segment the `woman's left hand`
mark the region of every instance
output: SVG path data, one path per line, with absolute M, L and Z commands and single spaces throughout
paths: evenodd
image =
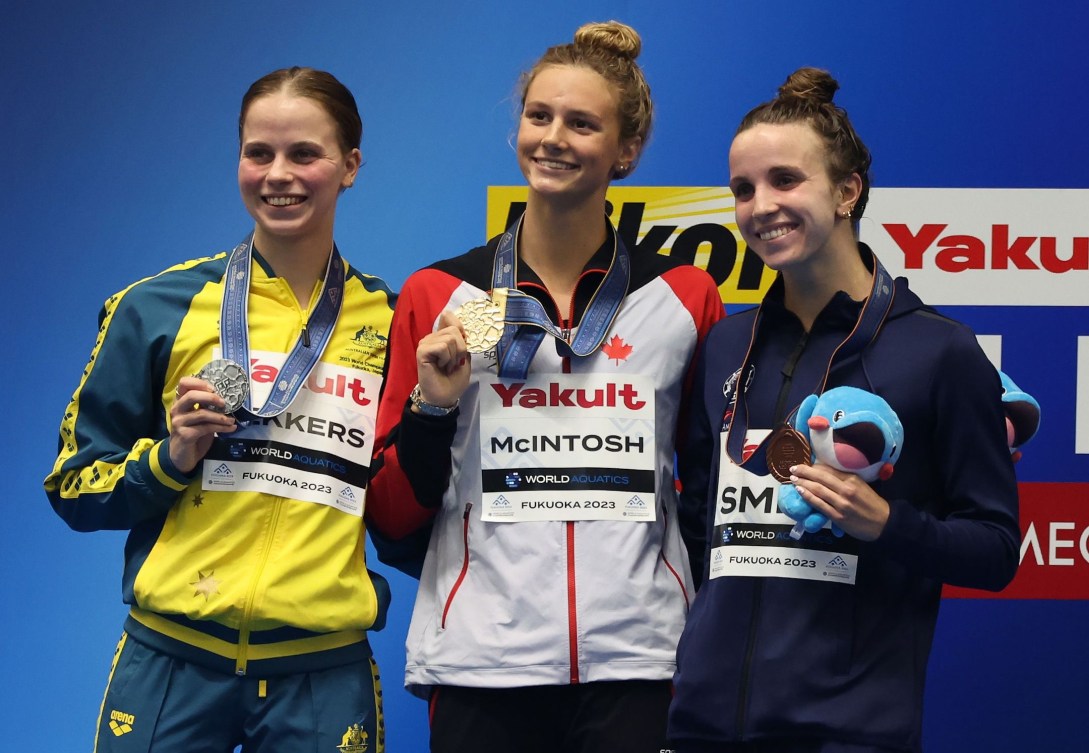
M 815 512 L 822 514 L 848 534 L 860 540 L 873 541 L 879 537 L 888 521 L 890 510 L 888 502 L 874 491 L 870 485 L 857 475 L 840 471 L 830 466 L 819 464 L 812 466 L 800 465 L 792 468 L 790 483 L 794 484 L 804 500 L 812 506 Z

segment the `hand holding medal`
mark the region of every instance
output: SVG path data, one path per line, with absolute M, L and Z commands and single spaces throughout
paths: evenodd
M 169 455 L 176 468 L 185 473 L 191 472 L 207 453 L 217 433 L 232 432 L 237 428 L 236 419 L 230 414 L 240 406 L 248 389 L 248 379 L 241 367 L 228 361 L 212 361 L 196 375 L 181 378 L 175 391 L 175 400 L 170 409 Z
M 417 375 L 419 391 L 416 396 L 424 403 L 435 408 L 454 408 L 470 382 L 470 350 L 468 344 L 470 337 L 462 323 L 454 313 L 447 310 L 440 315 L 437 329 L 421 339 L 417 346 Z

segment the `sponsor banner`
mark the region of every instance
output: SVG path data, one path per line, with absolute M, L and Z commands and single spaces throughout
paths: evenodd
M 654 391 L 652 380 L 641 375 L 618 377 L 598 374 L 533 375 L 524 381 L 497 381 L 480 385 L 480 437 L 483 519 L 495 522 L 554 520 L 597 520 L 650 521 L 655 519 L 655 472 Z
M 946 598 L 1032 599 L 1089 600 L 1089 483 L 1019 483 L 1022 538 L 1019 570 L 1012 583 L 1000 593 L 946 586 L 943 593 Z
M 631 253 L 658 253 L 679 258 L 707 270 L 716 281 L 723 302 L 757 304 L 774 279 L 774 273 L 765 267 L 755 254 L 748 252 L 734 222 L 734 198 L 727 187 L 623 187 L 610 187 L 607 194 L 607 208 L 611 220 Z M 503 232 L 524 210 L 528 189 L 524 187 L 492 187 L 488 191 L 487 234 L 489 238 Z
M 872 248 L 893 276 L 907 275 L 914 290 L 930 305 L 1085 306 L 1084 273 L 1089 270 L 1089 226 L 1084 209 L 1089 203 L 1089 189 L 1059 189 L 874 188 L 860 227 L 861 240 Z M 732 195 L 727 187 L 648 187 L 626 186 L 610 188 L 607 195 L 609 215 L 630 250 L 672 255 L 706 269 L 717 282 L 724 304 L 758 304 L 775 275 L 748 249 L 737 229 Z M 488 191 L 487 234 L 489 238 L 503 231 L 524 209 L 527 187 L 490 187 Z
M 892 275 L 906 275 L 915 291 L 930 305 L 1086 306 L 1085 272 L 1089 270 L 1089 225 L 1084 208 L 1089 204 L 1089 190 L 1035 189 L 982 189 L 890 188 L 874 190 L 861 225 L 861 238 L 872 248 Z

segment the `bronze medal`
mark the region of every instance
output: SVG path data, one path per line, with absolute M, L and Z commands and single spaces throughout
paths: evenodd
M 224 413 L 231 414 L 243 406 L 249 391 L 249 379 L 247 373 L 238 363 L 225 359 L 218 359 L 210 362 L 199 371 L 196 376 L 212 384 L 213 391 L 225 401 Z
M 767 446 L 765 451 L 767 467 L 771 475 L 782 483 L 788 483 L 790 478 L 790 467 L 798 465 L 811 465 L 811 448 L 805 438 L 800 432 L 785 424 L 777 428 L 767 440 Z
M 503 288 L 496 288 L 490 298 L 479 298 L 465 302 L 454 312 L 460 321 L 465 331 L 467 348 L 470 353 L 483 353 L 493 350 L 501 340 L 504 331 L 507 290 Z

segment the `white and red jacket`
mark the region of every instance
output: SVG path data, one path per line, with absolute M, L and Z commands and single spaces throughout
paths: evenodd
M 367 500 L 401 521 L 399 529 L 384 528 L 387 535 L 408 537 L 434 522 L 407 640 L 406 687 L 422 696 L 437 684 L 497 688 L 620 680 L 670 680 L 675 670 L 675 652 L 693 591 L 688 559 L 677 522 L 674 471 L 675 437 L 694 358 L 702 338 L 724 312 L 717 289 L 708 273 L 657 254 L 633 252 L 628 293 L 604 341 L 629 346 L 601 349 L 584 358 L 560 356 L 554 340 L 546 337 L 530 364 L 529 376 L 555 374 L 643 375 L 655 388 L 656 513 L 654 522 L 594 521 L 488 522 L 482 520 L 478 390 L 498 381 L 494 354 L 473 355 L 471 381 L 458 410 L 446 417 L 428 417 L 409 412 L 407 398 L 417 380 L 415 350 L 420 339 L 433 330 L 442 311 L 488 294 L 498 238 L 457 258 L 439 262 L 412 275 L 401 292 L 393 318 L 388 376 L 379 410 L 376 469 Z M 560 312 L 531 269 L 520 263 L 517 288 L 540 299 L 558 327 L 575 330 L 612 257 L 612 237 L 588 263 L 577 287 L 571 312 Z

